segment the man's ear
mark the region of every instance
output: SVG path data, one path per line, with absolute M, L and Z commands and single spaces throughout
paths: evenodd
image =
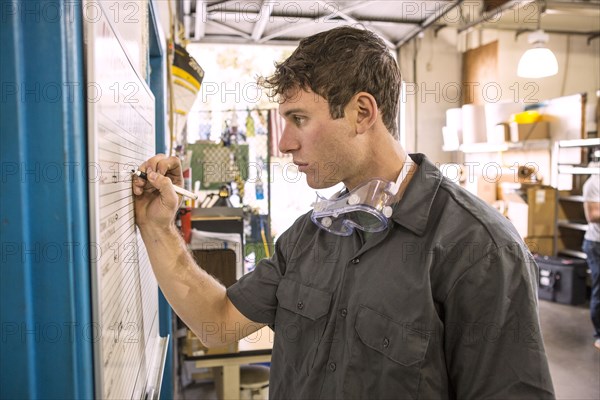
M 357 116 L 356 125 L 358 134 L 363 133 L 369 130 L 376 122 L 378 115 L 378 107 L 375 98 L 370 94 L 366 92 L 359 92 L 354 97 L 354 101 L 356 106 Z

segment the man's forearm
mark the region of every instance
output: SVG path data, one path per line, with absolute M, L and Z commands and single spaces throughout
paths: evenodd
M 227 299 L 225 287 L 198 266 L 187 249 L 176 228 L 173 226 L 169 228 L 140 227 L 140 232 L 145 243 L 153 270 L 160 287 L 168 301 L 178 315 L 198 336 L 206 346 L 222 345 L 226 342 L 231 342 L 240 338 L 233 335 L 223 339 L 221 334 L 215 334 L 215 327 L 219 330 L 225 327 L 227 312 Z M 214 335 L 206 335 L 207 329 Z
M 586 218 L 587 221 L 591 223 L 600 223 L 600 202 L 595 202 L 585 201 L 584 204 L 584 210 Z

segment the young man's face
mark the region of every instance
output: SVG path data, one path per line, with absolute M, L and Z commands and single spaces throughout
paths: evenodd
M 328 102 L 322 97 L 311 91 L 297 90 L 289 93 L 279 107 L 279 112 L 285 120 L 285 128 L 279 143 L 280 152 L 292 154 L 294 163 L 298 166 L 299 170 L 307 175 L 307 181 L 310 187 L 316 189 L 330 187 L 341 181 L 345 182 L 353 176 L 356 167 L 352 161 L 351 140 L 354 134 L 353 124 L 346 116 L 335 120 L 330 115 Z

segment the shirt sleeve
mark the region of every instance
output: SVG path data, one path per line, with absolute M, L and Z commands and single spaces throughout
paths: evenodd
M 459 399 L 520 398 L 553 399 L 554 393 L 540 328 L 537 307 L 537 283 L 538 269 L 530 253 L 523 249 L 522 244 L 515 243 L 492 251 L 477 261 L 459 278 L 450 291 L 444 303 L 446 361 L 452 385 Z
M 285 259 L 281 249 L 281 240 L 275 244 L 275 250 L 272 258 L 260 260 L 253 271 L 245 275 L 239 280 L 227 289 L 227 295 L 236 308 L 245 316 L 249 319 L 255 322 L 273 325 L 277 306 L 276 292 L 285 270 Z

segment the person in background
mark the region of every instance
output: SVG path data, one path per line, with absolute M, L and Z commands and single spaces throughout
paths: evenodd
M 591 318 L 595 332 L 594 333 L 595 340 L 593 345 L 600 351 L 600 175 L 594 173 L 586 181 L 583 186 L 584 210 L 586 219 L 588 223 L 588 228 L 585 234 L 582 248 L 586 254 L 587 258 L 587 263 L 591 270 L 592 282 L 590 305 L 590 310 Z M 599 162 L 592 162 L 589 167 L 598 169 L 600 166 Z
M 343 182 L 345 189 L 331 199 L 318 198 L 312 211 L 302 216 L 277 240 L 272 258 L 261 260 L 255 269 L 227 289 L 196 265 L 172 222 L 179 202 L 172 186 L 182 184 L 179 159 L 157 154 L 139 167 L 148 174 L 149 182 L 133 177 L 136 219 L 160 287 L 176 312 L 207 346 L 221 346 L 250 334 L 267 324 L 275 331 L 269 389 L 270 398 L 295 399 L 413 398 L 430 399 L 552 399 L 554 394 L 538 318 L 537 305 L 537 266 L 515 229 L 498 212 L 447 179 L 424 154 L 407 154 L 399 143 L 397 123 L 401 78 L 397 63 L 382 40 L 370 31 L 345 26 L 304 38 L 290 57 L 276 66 L 275 74 L 260 82 L 279 102 L 279 111 L 286 122 L 278 147 L 290 155 L 312 188 L 321 189 Z

